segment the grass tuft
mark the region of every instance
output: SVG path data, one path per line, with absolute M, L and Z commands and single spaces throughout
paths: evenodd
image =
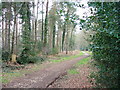
M 75 63 L 75 67 L 77 67 L 81 65 L 87 64 L 91 58 L 92 57 L 87 57 L 89 58 L 85 58 L 81 60 L 76 64 Z M 79 73 L 76 69 L 76 68 L 72 69 L 71 69 L 66 72 L 69 74 L 79 74 Z
M 78 66 L 83 64 L 87 64 L 91 58 L 92 57 L 87 57 L 89 58 L 85 58 L 79 61 L 76 65 Z
M 75 69 L 71 69 L 66 72 L 69 74 L 79 74 L 79 72 Z

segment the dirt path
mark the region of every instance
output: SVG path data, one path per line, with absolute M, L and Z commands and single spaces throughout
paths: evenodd
M 73 59 L 64 61 L 64 62 L 57 63 L 52 66 L 50 66 L 41 70 L 34 72 L 23 77 L 15 79 L 15 80 L 9 83 L 5 86 L 2 87 L 5 88 L 46 88 L 60 76 L 64 74 L 65 74 L 66 70 L 68 70 L 70 68 L 76 63 L 80 60 L 89 56 L 90 55 L 86 55 Z

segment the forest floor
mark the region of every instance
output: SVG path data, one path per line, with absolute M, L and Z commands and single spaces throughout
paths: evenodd
M 84 60 L 88 60 L 91 58 L 85 58 L 83 59 L 76 64 L 74 65 L 68 70 L 67 71 L 66 75 L 60 77 L 55 81 L 53 81 L 55 82 L 51 84 L 48 88 L 92 88 L 96 86 L 92 83 L 90 82 L 95 80 L 91 78 L 89 78 L 90 73 L 93 72 L 94 68 L 93 70 L 90 64 L 90 62 Z M 83 60 L 85 61 L 82 61 Z
M 60 88 L 80 88 L 87 87 L 87 88 L 92 86 L 90 82 L 88 80 L 88 78 L 87 78 L 91 71 L 89 67 L 89 66 L 90 65 L 85 62 L 89 60 L 85 58 L 89 58 L 90 55 L 88 53 L 83 52 L 84 54 L 84 55 L 77 57 L 79 56 L 69 57 L 66 58 L 70 60 L 65 60 L 65 59 L 61 61 L 61 60 L 55 61 L 55 60 L 51 62 L 47 62 L 42 64 L 43 67 L 42 68 L 35 71 L 31 73 L 25 74 L 22 76 L 18 78 L 16 78 L 10 82 L 6 84 L 3 84 L 3 88 Z M 84 62 L 79 62 L 82 61 Z M 57 61 L 57 63 L 55 62 Z

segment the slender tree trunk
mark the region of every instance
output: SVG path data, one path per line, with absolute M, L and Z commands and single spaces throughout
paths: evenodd
M 2 10 L 2 53 L 4 51 L 4 47 L 5 43 L 4 38 L 4 12 Z
M 43 44 L 43 42 L 44 36 L 43 38 L 44 34 L 43 23 L 43 6 L 44 2 L 42 0 L 42 31 L 41 40 Z
M 47 0 L 46 9 L 46 14 L 45 21 L 45 25 L 44 38 L 44 46 L 46 46 L 47 42 L 47 37 L 48 25 L 48 0 Z
M 38 7 L 39 3 L 39 0 L 37 3 L 37 15 L 35 21 L 35 47 L 36 49 L 37 39 L 37 26 L 38 22 L 37 24 L 38 15 L 38 11 L 39 5 Z
M 5 24 L 5 46 L 6 50 L 4 50 L 8 52 L 8 23 L 7 12 L 5 12 L 5 19 L 6 17 Z
M 17 49 L 18 51 L 17 47 L 18 43 L 18 17 L 16 15 L 16 37 L 15 35 L 16 39 L 15 47 L 16 45 L 15 50 L 16 55 L 17 53 Z
M 59 36 L 60 32 L 59 34 L 59 30 L 58 29 L 57 34 L 56 46 L 58 49 L 59 51 L 59 38 L 60 40 Z
M 59 42 L 60 52 L 62 52 L 62 42 L 61 44 L 62 40 L 62 32 L 63 31 L 59 30 L 60 34 L 59 32 L 59 39 L 60 37 Z
M 15 37 L 16 25 L 16 15 L 15 16 L 14 21 L 14 25 L 12 38 L 12 43 L 11 50 L 11 54 L 16 54 L 15 51 Z M 16 14 L 16 5 L 14 7 L 14 13 Z
M 57 35 L 56 46 L 58 50 L 58 52 L 61 52 L 61 31 L 58 27 Z
M 8 43 L 7 41 L 8 45 L 8 52 L 10 52 L 10 23 L 11 21 L 9 19 L 8 26 Z
M 11 22 L 11 3 L 10 1 L 8 9 L 9 11 L 8 10 L 9 14 L 8 16 L 9 16 L 8 20 L 9 18 L 8 23 L 8 52 L 10 52 L 10 32 L 11 28 L 10 30 Z
M 65 20 L 63 32 L 62 39 L 62 52 L 64 49 L 64 43 L 65 39 L 66 27 L 68 20 Z M 68 8 L 66 18 L 68 18 L 69 9 Z
M 68 42 L 69 38 L 69 36 L 68 25 L 66 25 L 66 31 L 67 29 L 66 34 L 66 54 L 68 54 L 69 44 L 68 45 L 69 40 Z
M 35 32 L 34 34 L 35 28 L 35 18 L 34 20 L 35 16 L 35 3 L 34 5 L 35 2 L 32 3 L 33 7 L 33 13 L 32 11 L 33 15 L 32 26 L 32 38 L 34 42 L 35 38 L 35 34 L 34 36 Z
M 64 27 L 62 37 L 62 51 L 64 51 L 64 43 L 65 37 L 66 27 L 66 23 L 64 23 Z
M 55 40 L 56 28 L 55 24 L 54 23 L 53 32 L 53 45 L 52 43 L 53 47 L 54 49 L 55 47 Z
M 69 42 L 70 40 L 69 44 L 71 51 L 73 47 L 71 44 L 72 42 L 73 37 L 72 39 L 73 35 L 73 32 L 76 25 L 74 25 L 71 31 L 70 39 Z
M 27 5 L 27 11 L 28 9 L 27 13 L 28 21 L 25 22 L 28 23 L 29 33 L 29 40 L 31 37 L 31 28 L 30 17 L 31 13 L 30 12 L 30 7 L 28 2 Z
M 52 50 L 52 42 L 53 38 L 52 40 L 53 36 L 52 38 L 53 34 L 52 28 L 50 28 L 49 33 L 49 39 L 48 37 L 49 42 L 48 40 L 49 46 L 49 50 Z

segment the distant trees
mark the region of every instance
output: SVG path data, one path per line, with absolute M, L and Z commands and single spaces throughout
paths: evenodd
M 74 3 L 66 2 L 61 2 L 59 5 L 60 10 L 58 9 L 60 11 L 57 12 L 60 16 L 63 23 L 62 26 L 63 31 L 62 32 L 62 42 L 61 47 L 62 51 L 66 51 L 66 54 L 69 53 L 67 51 L 71 50 L 70 49 L 69 47 L 71 40 L 70 40 L 73 34 L 73 32 L 75 28 L 76 24 L 77 26 L 76 20 L 79 20 L 79 16 L 78 16 L 74 13 L 76 12 L 75 5 Z M 71 37 L 70 35 L 71 32 Z M 74 48 L 74 45 L 73 46 Z
M 62 51 L 66 51 L 66 55 L 70 49 L 71 51 L 74 46 L 74 40 L 73 38 L 76 25 L 77 25 L 76 20 L 80 19 L 79 18 L 76 14 L 75 4 L 74 3 L 64 2 L 59 2 L 61 3 L 54 2 L 50 9 L 49 8 L 49 0 L 47 0 L 47 2 L 42 1 L 34 2 L 4 2 L 0 3 L 2 4 L 2 59 L 14 62 L 17 62 L 13 58 L 18 60 L 17 61 L 18 62 L 21 63 L 27 63 L 32 62 L 31 59 L 32 58 L 39 54 L 37 53 L 46 54 L 56 54 Z M 41 19 L 40 17 L 41 15 Z
M 58 19 L 57 15 L 56 11 L 57 13 L 57 9 L 56 4 L 58 3 L 54 2 L 52 7 L 49 12 L 49 20 L 48 25 L 49 23 L 49 30 L 50 28 L 49 33 L 49 45 L 51 53 L 54 52 L 52 53 L 58 53 L 56 52 L 55 52 L 56 46 L 56 38 L 57 40 L 56 36 L 57 26 L 56 28 L 57 24 L 57 19 Z
M 85 50 L 85 51 L 89 49 L 90 40 L 89 39 L 91 34 L 90 31 L 82 30 L 77 34 L 75 36 L 75 45 L 77 49 L 81 50 Z M 78 42 L 79 42 L 79 43 L 78 44 Z

